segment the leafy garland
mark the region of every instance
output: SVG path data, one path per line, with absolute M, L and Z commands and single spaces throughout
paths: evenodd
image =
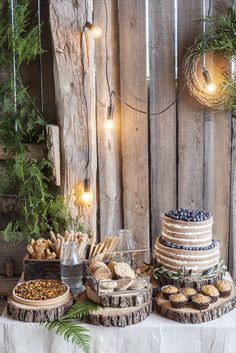
M 37 238 L 48 230 L 53 229 L 57 232 L 62 228 L 66 228 L 73 221 L 68 213 L 63 197 L 50 191 L 51 176 L 51 162 L 45 158 L 40 161 L 30 158 L 27 152 L 27 143 L 34 143 L 45 142 L 45 129 L 46 123 L 44 118 L 37 108 L 22 82 L 21 76 L 22 66 L 27 65 L 43 52 L 40 46 L 39 34 L 41 29 L 29 8 L 30 0 L 18 0 L 15 6 L 15 34 L 13 35 L 11 23 L 10 1 L 4 6 L 0 8 L 0 123 L 0 142 L 5 152 L 10 154 L 14 153 L 15 159 L 8 163 L 6 175 L 0 175 L 1 188 L 0 196 L 10 193 L 10 190 L 16 190 L 16 205 L 17 220 L 9 223 L 3 233 L 6 240 L 15 243 L 33 237 Z M 13 59 L 13 49 L 15 53 L 16 65 L 16 110 L 14 102 L 13 75 L 12 71 Z
M 202 56 L 204 52 L 215 52 L 222 53 L 222 55 L 230 61 L 236 60 L 236 18 L 235 14 L 234 9 L 230 9 L 227 15 L 213 16 L 207 17 L 203 20 L 208 24 L 208 29 L 206 34 L 201 34 L 196 40 L 192 47 L 188 49 L 186 58 L 189 63 L 194 63 L 196 59 Z M 220 109 L 236 109 L 236 76 L 227 74 L 225 80 L 222 84 L 221 91 L 223 93 L 223 97 L 220 102 Z
M 221 260 L 218 264 L 208 269 L 197 275 L 193 275 L 191 269 L 187 270 L 184 266 L 180 269 L 177 272 L 168 270 L 164 265 L 158 262 L 156 263 L 156 267 L 153 272 L 153 275 L 156 280 L 157 278 L 161 276 L 165 277 L 169 279 L 178 280 L 188 280 L 193 281 L 205 279 L 208 279 L 226 271 L 226 267 L 223 260 Z
M 91 336 L 88 335 L 89 330 L 85 328 L 78 323 L 78 319 L 88 316 L 92 312 L 98 310 L 100 306 L 89 300 L 87 300 L 78 304 L 74 304 L 67 312 L 62 318 L 61 320 L 55 320 L 51 322 L 47 323 L 42 323 L 44 327 L 45 327 L 50 331 L 55 330 L 55 333 L 64 337 L 64 339 L 68 341 L 71 340 L 72 343 L 78 345 L 85 353 L 89 353 L 90 351 Z

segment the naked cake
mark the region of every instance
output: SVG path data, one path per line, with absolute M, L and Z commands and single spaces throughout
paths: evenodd
M 219 243 L 212 239 L 212 233 L 213 217 L 208 212 L 189 210 L 182 208 L 175 211 L 170 211 L 164 215 L 163 220 L 161 237 L 158 238 L 155 245 L 154 256 L 159 264 L 162 264 L 168 271 L 177 272 L 181 269 L 190 270 L 193 275 L 200 274 L 212 267 L 218 265 L 220 258 Z

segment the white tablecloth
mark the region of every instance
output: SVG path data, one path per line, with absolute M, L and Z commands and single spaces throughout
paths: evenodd
M 236 308 L 222 317 L 213 321 L 201 324 L 182 324 L 165 318 L 154 312 L 144 321 L 138 324 L 124 328 L 108 328 L 85 324 L 82 324 L 91 330 L 92 342 L 92 348 L 91 353 L 236 353 Z M 5 313 L 0 318 L 0 353 L 82 353 L 79 348 L 67 342 L 61 337 L 41 326 L 35 323 L 27 323 L 15 321 L 7 317 Z

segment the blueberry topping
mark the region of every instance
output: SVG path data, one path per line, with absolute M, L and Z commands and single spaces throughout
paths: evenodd
M 179 220 L 187 222 L 199 222 L 204 221 L 210 218 L 210 213 L 202 210 L 189 210 L 185 208 L 181 208 L 177 210 L 171 210 L 165 214 L 168 217 L 177 220 Z
M 181 250 L 197 251 L 201 251 L 208 250 L 212 249 L 216 247 L 217 243 L 215 240 L 212 240 L 211 244 L 207 246 L 197 246 L 193 247 L 174 244 L 165 240 L 163 237 L 160 237 L 160 240 L 159 240 L 161 244 L 170 248 L 173 248 Z

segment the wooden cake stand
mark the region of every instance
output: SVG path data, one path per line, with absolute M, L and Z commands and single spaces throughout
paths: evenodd
M 199 311 L 190 306 L 180 309 L 176 309 L 172 307 L 169 300 L 164 299 L 162 293 L 158 294 L 156 298 L 156 302 L 157 312 L 166 317 L 173 320 L 177 321 L 181 323 L 189 323 L 196 324 L 213 320 L 218 318 L 222 316 L 235 308 L 236 304 L 236 291 L 234 287 L 231 295 L 226 298 L 221 298 L 216 302 L 209 305 L 208 309 Z

